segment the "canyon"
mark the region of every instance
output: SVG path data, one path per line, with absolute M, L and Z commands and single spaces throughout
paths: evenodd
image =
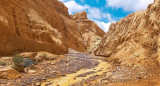
M 108 32 L 106 33 L 93 21 L 88 19 L 85 11 L 71 15 L 68 12 L 68 8 L 61 2 L 57 0 L 0 0 L 0 69 L 0 86 L 159 86 L 160 74 L 160 56 L 159 42 L 160 40 L 159 36 L 160 26 L 160 0 L 154 0 L 154 3 L 150 4 L 146 10 L 140 10 L 134 13 L 130 14 L 116 23 L 112 23 L 110 27 Z

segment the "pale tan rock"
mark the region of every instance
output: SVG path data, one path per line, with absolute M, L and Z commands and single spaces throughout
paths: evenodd
M 25 58 L 28 58 L 33 59 L 37 56 L 37 52 L 24 52 L 20 54 L 19 55 Z
M 84 10 L 83 12 L 77 13 L 76 13 L 73 15 L 70 16 L 76 21 L 78 28 L 78 29 L 80 32 L 83 38 L 84 44 L 87 52 L 90 53 L 94 53 L 95 49 L 96 51 L 97 46 L 100 42 L 102 38 L 105 34 L 105 32 L 101 29 L 99 27 L 96 23 L 92 21 L 87 18 L 87 14 Z
M 37 72 L 34 70 L 29 70 L 28 73 L 29 73 L 33 74 Z
M 41 82 L 39 82 L 35 83 L 36 86 L 40 86 L 41 84 Z
M 53 53 L 43 52 L 37 52 L 37 55 L 32 59 L 35 60 L 37 62 L 42 62 L 44 60 L 53 60 L 57 58 L 58 58 L 59 55 L 51 54 Z
M 70 54 L 79 53 L 81 53 L 73 49 L 69 48 L 68 47 L 68 53 Z
M 141 10 L 137 12 L 130 14 L 126 17 L 122 19 L 116 23 L 113 23 L 110 27 L 109 31 L 108 32 L 103 39 L 103 40 L 100 44 L 99 48 L 95 51 L 95 54 L 98 55 L 109 57 L 110 60 L 114 60 L 114 62 L 117 62 L 123 65 L 127 65 L 130 67 L 135 66 L 139 66 L 143 64 L 144 67 L 144 65 L 146 66 L 148 65 L 154 67 L 154 66 L 157 67 L 158 66 L 156 57 L 157 58 L 158 58 L 160 54 L 159 53 L 159 40 L 158 42 L 160 35 L 159 36 L 160 26 L 160 4 L 160 0 L 155 0 L 153 4 L 149 5 L 147 9 L 145 10 Z M 151 63 L 156 63 L 152 65 L 151 64 Z
M 13 82 L 8 82 L 6 86 L 14 86 L 16 84 Z

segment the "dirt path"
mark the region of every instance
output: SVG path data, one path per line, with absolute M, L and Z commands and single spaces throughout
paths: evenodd
M 109 69 L 110 65 L 108 63 L 101 60 L 95 59 L 89 59 L 87 58 L 85 59 L 97 61 L 100 63 L 98 65 L 92 68 L 88 69 L 82 69 L 78 71 L 75 73 L 71 74 L 67 74 L 67 75 L 63 77 L 60 77 L 53 79 L 46 80 L 48 81 L 41 84 L 43 85 L 40 86 L 68 86 L 74 84 L 78 82 L 81 82 L 82 80 L 86 80 L 90 78 L 91 77 L 95 76 L 96 75 L 100 75 L 104 73 L 105 72 L 109 71 Z

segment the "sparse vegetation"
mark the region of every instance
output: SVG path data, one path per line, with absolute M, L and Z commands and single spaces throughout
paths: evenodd
M 27 68 L 25 67 L 29 67 L 33 64 L 36 64 L 36 62 L 31 59 L 27 58 L 24 58 L 24 67 Z
M 24 70 L 24 61 L 22 56 L 16 55 L 18 56 L 13 57 L 12 62 L 13 60 L 14 66 L 13 68 L 19 71 L 23 72 Z
M 12 60 L 15 66 L 19 65 L 23 65 L 24 62 L 23 57 L 16 55 L 18 56 L 13 57 L 13 59 Z
M 33 64 L 36 64 L 34 61 L 28 58 L 23 58 L 23 57 L 18 55 L 18 56 L 13 57 L 12 62 L 13 60 L 14 65 L 14 69 L 15 69 L 22 72 L 24 71 L 24 68 L 29 67 Z
M 45 59 L 47 59 L 47 54 L 43 54 L 42 57 Z
M 47 57 L 47 54 L 44 54 L 41 56 L 46 57 Z
M 0 61 L 0 65 L 2 66 L 6 66 L 8 64 L 6 62 Z

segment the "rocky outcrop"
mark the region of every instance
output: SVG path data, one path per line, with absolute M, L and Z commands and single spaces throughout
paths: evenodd
M 105 36 L 100 44 L 98 49 L 95 52 L 96 55 L 100 55 L 108 57 L 110 57 L 109 59 L 117 62 L 122 65 L 133 66 L 137 66 L 142 64 L 147 65 L 146 67 L 152 66 L 150 65 L 153 64 L 155 65 L 152 67 L 157 67 L 158 63 L 157 65 L 159 56 L 159 47 L 160 33 L 159 35 L 160 29 L 160 0 L 155 0 L 154 3 L 148 6 L 147 10 L 141 10 L 137 12 L 130 14 L 126 17 L 122 19 L 116 23 L 113 23 L 110 28 L 108 33 Z
M 70 16 L 75 20 L 78 27 L 78 29 L 80 32 L 83 38 L 84 42 L 87 52 L 92 53 L 97 49 L 97 45 L 101 42 L 101 40 L 105 33 L 102 29 L 100 29 L 96 23 L 92 21 L 87 18 L 87 14 L 86 12 L 82 12 L 80 13 L 76 13 L 73 15 Z
M 17 71 L 11 68 L 7 68 L 9 69 L 3 69 L 5 70 L 1 69 L 0 72 L 0 79 L 16 79 L 22 76 L 21 75 L 18 71 Z
M 57 54 L 60 54 L 67 53 L 69 48 L 79 51 L 84 52 L 85 48 L 82 37 L 74 20 L 70 17 L 68 13 L 68 9 L 64 6 L 64 4 L 56 0 L 0 0 L 0 54 L 11 54 L 19 52 L 30 51 L 28 52 L 41 51 L 45 51 Z

